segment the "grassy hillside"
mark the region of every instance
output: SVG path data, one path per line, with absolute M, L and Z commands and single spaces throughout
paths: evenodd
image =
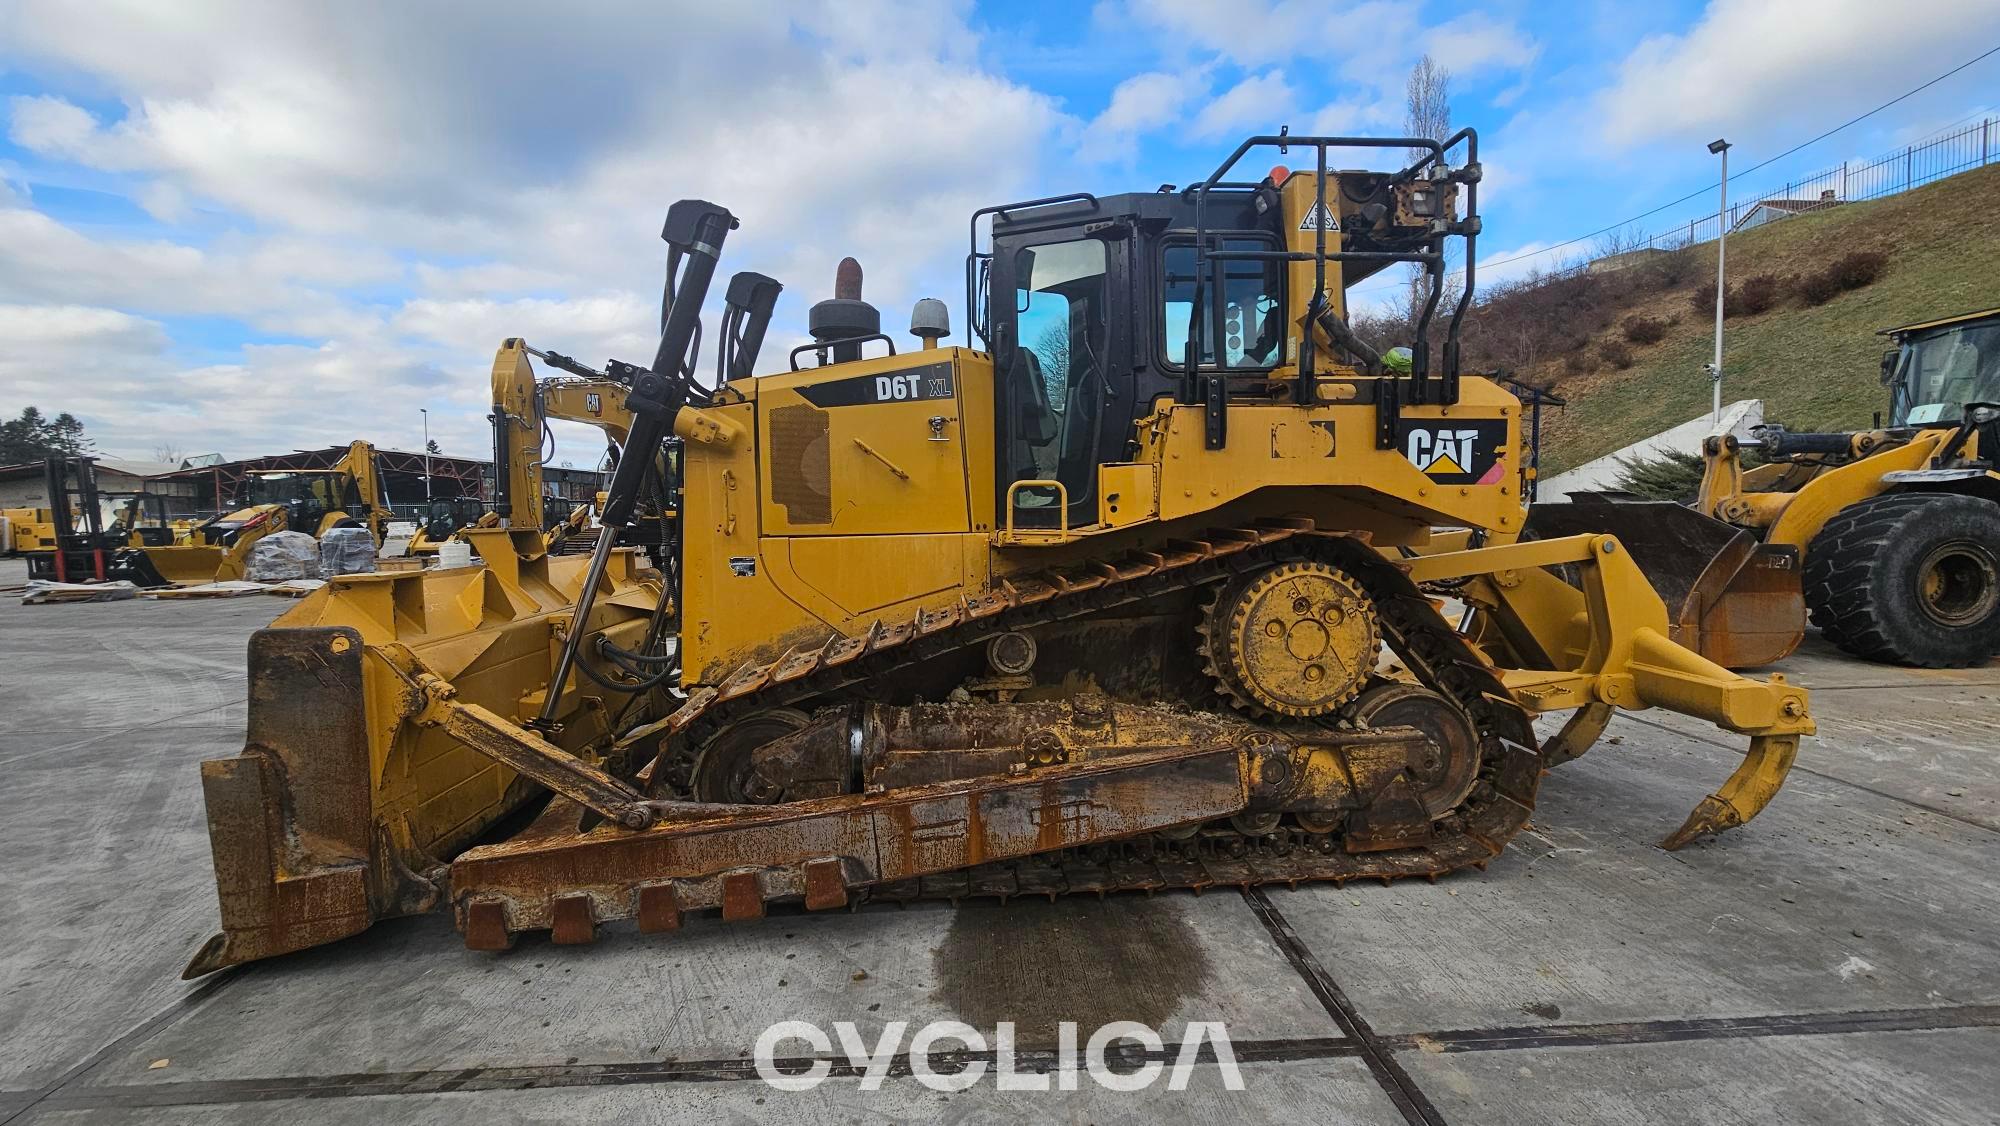
M 1874 250 L 1889 255 L 1888 269 L 1875 283 L 1806 309 L 1790 298 L 1760 315 L 1731 317 L 1725 322 L 1725 397 L 1765 399 L 1767 416 L 1794 429 L 1851 429 L 1869 424 L 1873 411 L 1886 409 L 1886 393 L 1878 382 L 1879 358 L 1886 346 L 1877 329 L 2000 304 L 2000 165 L 1990 165 L 1889 198 L 1793 217 L 1728 238 L 1728 273 L 1733 285 L 1756 274 L 1803 274 L 1851 250 Z M 1695 249 L 1706 256 L 1707 278 L 1638 300 L 1620 313 L 1674 321 L 1658 344 L 1630 345 L 1634 366 L 1559 376 L 1553 364 L 1547 371 L 1571 406 L 1544 414 L 1543 473 L 1558 472 L 1708 411 L 1711 391 L 1701 366 L 1711 357 L 1713 316 L 1697 314 L 1690 302 L 1696 283 L 1713 278 L 1713 242 Z M 1616 327 L 1594 339 L 1616 336 Z

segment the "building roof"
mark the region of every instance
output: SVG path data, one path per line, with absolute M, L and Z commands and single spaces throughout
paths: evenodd
M 180 467 L 177 463 L 104 457 L 97 457 L 95 463 L 100 470 L 107 469 L 137 477 L 152 477 L 161 476 L 178 471 Z
M 1816 199 L 1800 199 L 1784 198 L 1760 200 L 1742 213 L 1732 225 L 1732 229 L 1740 228 L 1761 209 L 1768 209 L 1789 215 L 1800 214 L 1841 205 L 1845 201 L 1835 197 L 1833 191 L 1829 190 Z
M 93 456 L 94 465 L 101 471 L 108 470 L 122 475 L 143 478 L 158 477 L 177 472 L 179 467 L 172 463 Z M 0 466 L 0 476 L 38 475 L 44 472 L 44 463 L 39 461 Z

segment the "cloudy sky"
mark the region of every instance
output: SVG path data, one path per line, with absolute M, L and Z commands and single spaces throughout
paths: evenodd
M 917 296 L 944 296 L 960 320 L 966 214 L 980 205 L 1068 190 L 1141 190 L 1200 178 L 1248 132 L 1399 133 L 1404 76 L 1423 51 L 1451 70 L 1457 121 L 1481 129 L 1488 187 L 1481 259 L 1518 258 L 1714 183 L 1705 141 L 1726 133 L 1739 169 L 1802 141 L 2000 44 L 2000 0 L 1899 0 L 1893 11 L 1871 0 L 1439 4 L 1380 0 L 1105 0 L 1090 4 L 594 2 L 451 3 L 0 0 L 0 413 L 74 411 L 106 454 L 147 457 L 159 446 L 244 456 L 367 438 L 387 447 L 420 448 L 422 406 L 447 452 L 483 452 L 487 366 L 505 335 L 588 358 L 650 359 L 663 255 L 659 220 L 675 197 L 706 196 L 742 217 L 722 269 L 758 269 L 787 283 L 765 364 L 802 337 L 805 306 L 829 294 L 835 261 L 852 253 L 866 266 L 868 293 L 898 330 Z M 1901 143 L 2000 105 L 2000 54 L 1732 188 L 1751 191 Z M 583 428 L 561 432 L 556 460 L 593 464 L 601 443 Z M 1686 220 L 1691 203 L 1654 221 Z

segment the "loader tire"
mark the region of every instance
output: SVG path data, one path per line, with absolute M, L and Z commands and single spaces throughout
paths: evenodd
M 1978 498 L 1947 494 L 1889 494 L 1859 502 L 1831 518 L 1807 548 L 1803 577 L 1810 621 L 1836 646 L 1863 659 L 1921 667 L 1964 667 L 1983 663 L 2000 651 L 2000 505 Z

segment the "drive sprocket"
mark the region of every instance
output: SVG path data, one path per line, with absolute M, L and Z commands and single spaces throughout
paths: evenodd
M 1381 640 L 1375 609 L 1360 584 L 1339 569 L 1314 559 L 1279 563 L 1222 585 L 1198 628 L 1207 671 L 1221 694 L 1237 709 L 1249 714 L 1306 718 L 1333 714 L 1361 691 L 1376 666 Z

